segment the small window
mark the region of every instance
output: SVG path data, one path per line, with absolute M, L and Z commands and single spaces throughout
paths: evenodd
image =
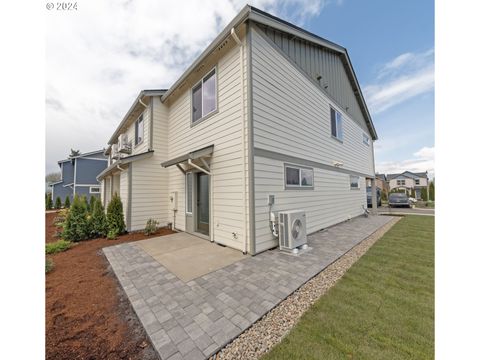
M 420 180 L 419 179 L 415 179 L 415 185 L 420 185 Z
M 368 146 L 370 142 L 370 138 L 365 134 L 363 134 L 363 143 Z
M 331 106 L 330 110 L 331 120 L 331 135 L 337 139 L 341 141 L 343 141 L 343 122 L 341 113 L 340 113 L 333 108 Z
M 192 213 L 193 195 L 193 186 L 192 182 L 193 178 L 192 179 L 193 174 L 191 172 L 186 174 L 186 212 L 190 214 Z
M 89 190 L 89 192 L 93 194 L 97 194 L 100 193 L 100 187 L 90 187 Z
M 216 69 L 214 69 L 209 73 L 196 85 L 192 89 L 192 124 L 200 120 L 209 114 L 217 110 L 217 84 Z
M 313 168 L 308 168 L 298 167 L 289 165 L 285 167 L 285 188 L 313 188 Z
M 144 125 L 143 114 L 142 114 L 135 123 L 135 145 L 141 144 L 143 142 L 144 134 Z
M 405 180 L 404 179 L 402 180 L 397 180 L 397 185 L 400 186 L 405 186 Z
M 353 189 L 358 189 L 360 188 L 359 183 L 359 176 L 350 175 L 350 188 Z

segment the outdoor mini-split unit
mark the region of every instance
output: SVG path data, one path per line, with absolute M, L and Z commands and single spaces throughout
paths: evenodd
M 302 249 L 307 247 L 307 241 L 306 218 L 305 211 L 301 210 L 293 210 L 289 211 L 279 212 L 278 216 L 279 232 L 279 244 L 280 250 L 286 250 L 296 252 L 298 248 L 302 247 Z

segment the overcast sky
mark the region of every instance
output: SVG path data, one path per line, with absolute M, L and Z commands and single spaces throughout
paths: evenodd
M 102 149 L 141 89 L 168 88 L 247 2 L 238 0 L 116 1 L 78 1 L 78 11 L 70 12 L 51 11 L 47 14 L 46 63 L 46 172 L 58 171 L 57 161 L 66 157 L 72 148 L 85 152 Z M 400 2 L 337 0 L 253 0 L 248 3 L 303 27 L 312 32 L 347 47 L 380 138 L 376 145 L 376 167 L 379 172 L 393 172 L 406 170 L 434 172 L 434 120 L 433 100 L 434 78 L 433 17 L 433 2 L 407 0 Z

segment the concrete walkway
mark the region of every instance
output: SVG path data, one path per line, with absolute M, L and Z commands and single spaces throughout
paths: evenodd
M 360 217 L 313 234 L 307 237 L 312 250 L 299 256 L 295 256 L 283 253 L 278 250 L 268 251 L 253 257 L 248 255 L 243 259 L 225 267 L 187 282 L 183 282 L 147 253 L 136 243 L 129 243 L 108 247 L 103 250 L 114 271 L 161 359 L 204 359 L 214 354 L 311 278 L 379 228 L 393 219 L 388 216 L 371 216 L 367 218 Z

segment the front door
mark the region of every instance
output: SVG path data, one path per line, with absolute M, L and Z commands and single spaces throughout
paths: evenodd
M 197 178 L 196 185 L 196 231 L 205 235 L 209 235 L 209 224 L 210 226 L 209 217 L 209 208 L 210 210 L 209 201 L 210 194 L 209 183 L 209 175 L 201 172 L 196 173 Z

